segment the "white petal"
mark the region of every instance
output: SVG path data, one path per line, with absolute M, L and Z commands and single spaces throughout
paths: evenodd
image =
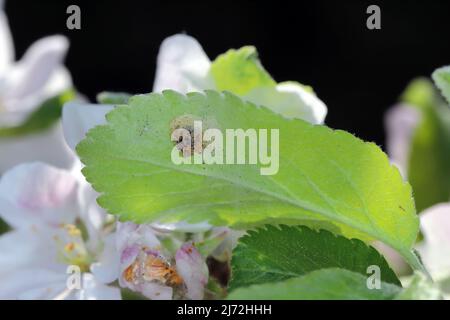
M 16 165 L 26 162 L 39 161 L 62 168 L 70 168 L 73 164 L 76 158 L 75 154 L 67 145 L 64 138 L 61 122 L 58 121 L 55 125 L 48 129 L 31 135 L 27 135 L 16 137 L 5 138 L 0 138 L 0 174 Z
M 189 299 L 198 300 L 203 299 L 204 291 L 204 287 L 206 286 L 208 279 L 208 270 L 203 258 L 195 247 L 190 243 L 185 243 L 177 252 L 175 258 L 177 271 L 183 279 L 187 289 L 187 295 Z
M 78 159 L 71 171 L 76 178 L 79 184 L 78 199 L 80 210 L 79 215 L 83 222 L 89 234 L 87 245 L 92 251 L 97 251 L 98 247 L 102 245 L 104 235 L 102 231 L 108 220 L 114 221 L 114 218 L 107 214 L 105 210 L 98 205 L 96 200 L 99 195 L 86 180 L 81 171 L 82 165 Z
M 106 114 L 112 110 L 115 107 L 111 105 L 86 104 L 75 102 L 70 102 L 65 104 L 63 110 L 63 123 L 64 135 L 67 143 L 74 151 L 77 144 L 82 140 L 83 140 L 87 132 L 92 128 L 98 125 L 106 124 Z
M 29 268 L 31 269 L 17 270 L 1 278 L 0 295 L 0 299 L 52 299 L 62 292 L 66 287 L 66 283 L 67 275 L 63 272 L 59 272 L 43 269 Z
M 398 252 L 380 241 L 376 241 L 370 244 L 380 252 L 397 275 L 404 275 L 410 273 L 410 268 L 409 266 Z
M 438 204 L 424 211 L 421 215 L 421 227 L 424 237 L 423 243 L 420 243 L 417 248 L 425 265 L 432 276 L 434 280 L 438 281 L 450 277 L 450 203 Z
M 56 270 L 60 270 L 62 263 L 57 262 L 57 245 L 53 238 L 54 234 L 54 230 L 41 226 L 31 226 L 31 227 L 14 230 L 0 236 L 0 278 L 4 277 L 6 273 L 25 268 L 43 268 Z
M 171 300 L 172 298 L 173 289 L 170 287 L 162 285 L 155 283 L 146 283 L 142 286 L 141 290 L 142 294 L 148 298 L 152 300 Z
M 14 96 L 10 97 L 7 95 L 1 98 L 3 106 L 7 111 L 2 113 L 0 120 L 0 125 L 10 127 L 20 125 L 29 117 L 30 113 L 39 107 L 48 99 L 56 96 L 65 90 L 72 87 L 71 75 L 65 67 L 58 67 L 52 74 L 41 90 L 38 90 L 30 94 L 18 97 Z
M 72 88 L 72 80 L 69 70 L 64 66 L 59 66 L 51 75 L 49 79 L 46 83 L 42 91 L 43 91 L 42 97 L 45 99 L 55 96 L 67 89 Z
M 165 39 L 161 45 L 157 60 L 157 67 L 153 91 L 160 92 L 166 89 L 172 89 L 184 93 L 192 91 L 199 91 L 205 89 L 210 89 L 214 88 L 213 82 L 208 76 L 211 63 L 201 46 L 194 38 L 183 34 L 177 34 Z
M 100 282 L 91 274 L 85 273 L 83 276 L 82 286 L 82 290 L 77 293 L 77 298 L 80 300 L 121 300 L 121 293 L 119 288 L 108 286 Z
M 44 89 L 54 72 L 60 68 L 69 46 L 68 40 L 62 36 L 50 36 L 36 41 L 27 51 L 22 59 L 17 64 L 11 72 L 8 79 L 6 97 L 8 99 L 21 99 Z
M 220 244 L 215 248 L 210 248 L 214 250 L 210 253 L 204 252 L 202 253 L 210 255 L 219 261 L 224 262 L 230 261 L 231 259 L 232 250 L 237 246 L 238 239 L 243 236 L 247 232 L 239 230 L 233 230 L 226 227 L 215 227 L 206 241 L 221 240 Z
M 258 105 L 262 105 L 279 114 L 289 119 L 293 118 L 302 119 L 314 124 L 321 124 L 323 123 L 327 113 L 327 107 L 319 98 L 299 84 L 294 82 L 279 83 L 276 87 L 266 87 L 256 88 L 244 96 L 244 98 Z
M 76 193 L 77 184 L 73 176 L 67 171 L 61 170 L 39 162 L 19 165 L 8 171 L 0 178 L 0 216 L 10 225 L 17 228 L 33 224 L 44 224 L 54 226 L 64 223 L 71 223 L 78 211 Z
M 0 77 L 5 74 L 8 69 L 14 61 L 14 49 L 13 40 L 10 31 L 7 18 L 4 12 L 0 2 L 0 62 Z
M 155 231 L 150 225 L 145 224 L 141 224 L 136 231 L 136 233 L 129 239 L 132 239 L 136 241 L 143 247 L 147 247 L 151 249 L 156 248 L 157 248 L 161 245 L 160 242 L 156 236 Z
M 387 137 L 386 146 L 387 152 L 392 162 L 398 167 L 404 178 L 407 178 L 407 169 L 411 142 L 416 128 L 420 120 L 420 112 L 415 108 L 404 105 L 399 105 L 388 110 L 385 116 L 385 125 Z
M 144 224 L 138 225 L 131 222 L 127 222 L 123 223 L 117 223 L 116 241 L 116 245 L 120 252 L 124 250 L 126 246 L 129 247 L 135 245 L 142 247 L 147 247 L 150 249 L 156 248 L 160 246 L 160 242 L 156 236 L 155 231 L 150 225 Z
M 116 246 L 120 252 L 121 251 L 125 249 L 124 248 L 130 244 L 129 239 L 131 235 L 131 234 L 135 233 L 138 227 L 138 225 L 131 222 L 117 222 L 116 229 L 117 229 L 116 234 Z
M 118 251 L 116 248 L 116 243 L 115 234 L 109 234 L 104 240 L 104 248 L 99 258 L 99 262 L 91 264 L 91 272 L 93 273 L 97 280 L 105 284 L 110 283 L 118 279 L 120 270 L 120 259 Z

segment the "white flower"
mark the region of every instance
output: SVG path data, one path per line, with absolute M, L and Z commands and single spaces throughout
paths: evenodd
M 223 263 L 229 263 L 237 235 L 227 228 L 212 228 L 206 224 L 150 224 L 118 223 L 98 206 L 95 201 L 97 195 L 81 175 L 79 164 L 72 172 L 59 169 L 38 162 L 20 165 L 6 172 L 0 180 L 0 216 L 14 229 L 0 237 L 0 299 L 120 299 L 120 289 L 105 285 L 118 280 L 121 287 L 138 292 L 151 299 L 203 299 L 209 278 L 206 257 L 210 256 Z M 68 266 L 77 266 L 81 272 L 81 289 L 68 288 Z M 184 240 L 187 232 L 192 240 Z
M 214 89 L 214 81 L 210 78 L 209 73 L 211 62 L 199 43 L 194 38 L 182 34 L 178 34 L 167 38 L 162 42 L 157 60 L 157 66 L 153 90 L 155 92 L 160 92 L 166 89 L 170 89 L 185 93 L 193 91 L 200 91 L 206 89 Z
M 2 3 L 0 3 L 0 127 L 12 127 L 22 124 L 33 111 L 45 100 L 58 94 L 71 87 L 71 76 L 62 64 L 68 48 L 68 40 L 62 36 L 52 36 L 43 38 L 37 41 L 29 48 L 20 61 L 14 62 L 14 48 L 6 16 L 2 9 Z M 62 137 L 61 125 L 58 123 L 51 128 L 31 136 L 23 136 L 12 138 L 0 137 L 0 173 L 18 163 L 37 160 L 46 161 L 62 167 L 68 167 L 72 164 L 73 158 L 71 152 L 66 146 Z
M 0 236 L 0 299 L 120 299 L 120 290 L 104 285 L 109 281 L 106 274 L 103 280 L 97 278 L 89 271 L 96 261 L 105 261 L 104 253 L 111 244 L 103 214 L 94 210 L 90 199 L 95 197 L 86 197 L 85 183 L 69 171 L 62 170 L 40 163 L 31 163 L 17 166 L 4 174 L 0 180 L 0 215 L 14 230 Z M 81 290 L 67 287 L 68 277 L 68 266 L 78 266 L 82 272 Z M 82 233 L 81 225 L 86 226 L 87 234 Z M 117 278 L 117 273 L 109 278 Z
M 420 216 L 421 222 L 421 230 L 425 239 L 416 246 L 421 256 L 423 262 L 435 281 L 450 280 L 450 203 L 442 203 L 434 206 L 423 211 Z

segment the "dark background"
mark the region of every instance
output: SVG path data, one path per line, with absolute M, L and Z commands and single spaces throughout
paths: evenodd
M 329 113 L 326 122 L 332 127 L 348 130 L 360 137 L 382 145 L 384 141 L 383 112 L 395 102 L 407 83 L 416 76 L 429 76 L 434 69 L 450 63 L 450 0 L 418 1 L 365 1 L 361 0 L 347 1 L 216 1 L 81 1 L 40 1 L 6 0 L 6 8 L 16 45 L 16 53 L 19 58 L 33 41 L 45 35 L 60 33 L 70 37 L 71 47 L 66 61 L 78 90 L 93 99 L 98 92 L 105 90 L 125 91 L 134 93 L 151 91 L 154 76 L 156 57 L 160 43 L 165 37 L 183 31 L 198 39 L 211 59 L 230 48 L 251 44 L 257 46 L 263 64 L 277 81 L 294 80 L 311 85 L 328 107 Z M 380 5 L 382 13 L 382 30 L 371 31 L 366 28 L 366 7 L 371 4 Z M 81 7 L 81 30 L 66 30 L 66 7 L 74 3 Z

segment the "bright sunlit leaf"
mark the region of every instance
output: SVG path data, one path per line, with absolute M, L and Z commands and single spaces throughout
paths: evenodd
M 248 103 L 229 93 L 220 94 L 212 91 L 182 95 L 172 91 L 166 91 L 162 94 L 137 95 L 131 98 L 128 106 L 119 106 L 107 115 L 108 124 L 94 128 L 78 146 L 77 150 L 85 166 L 83 173 L 101 195 L 98 201 L 110 213 L 119 215 L 122 220 L 132 220 L 138 222 L 187 220 L 191 222 L 208 221 L 212 224 L 245 227 L 271 222 L 300 224 L 305 221 L 317 221 L 332 224 L 348 237 L 380 240 L 399 250 L 416 268 L 419 264 L 410 251 L 418 233 L 418 222 L 409 185 L 404 182 L 397 169 L 390 165 L 386 155 L 375 144 L 363 142 L 347 132 L 331 129 L 325 126 L 312 125 L 302 120 L 287 120 L 265 108 Z M 274 175 L 261 175 L 261 164 L 243 165 L 216 164 L 175 165 L 170 158 L 176 143 L 170 140 L 174 125 L 191 126 L 194 119 L 202 120 L 206 127 L 220 129 L 279 129 L 279 171 Z

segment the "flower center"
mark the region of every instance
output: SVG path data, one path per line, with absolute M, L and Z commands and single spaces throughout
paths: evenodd
M 81 230 L 72 224 L 65 224 L 60 227 L 61 229 L 59 234 L 54 237 L 54 239 L 58 246 L 58 258 L 64 263 L 70 265 L 74 265 L 79 266 L 82 272 L 89 271 L 90 261 L 91 260 L 87 249 L 83 240 Z

